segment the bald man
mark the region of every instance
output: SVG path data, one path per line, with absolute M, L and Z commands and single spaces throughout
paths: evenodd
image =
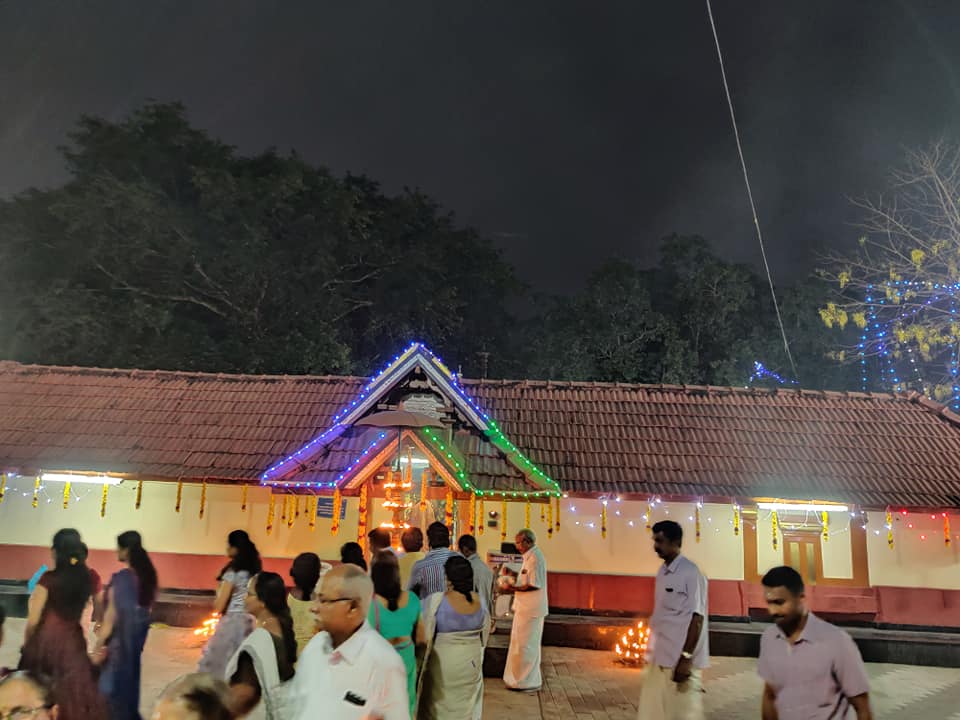
M 323 630 L 310 641 L 300 656 L 292 690 L 292 703 L 297 709 L 294 720 L 313 720 L 321 717 L 327 720 L 360 720 L 371 717 L 387 720 L 410 720 L 406 672 L 401 656 L 366 620 L 374 591 L 372 581 L 361 568 L 351 565 L 343 565 L 327 572 L 322 579 L 314 609 Z

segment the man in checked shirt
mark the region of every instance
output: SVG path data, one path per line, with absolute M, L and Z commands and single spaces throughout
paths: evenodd
M 427 537 L 430 549 L 426 556 L 414 564 L 407 589 L 417 594 L 422 601 L 432 594 L 446 591 L 445 562 L 455 553 L 450 550 L 450 534 L 447 526 L 439 522 L 434 522 L 427 528 Z

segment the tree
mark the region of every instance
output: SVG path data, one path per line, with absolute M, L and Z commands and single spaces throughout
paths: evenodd
M 0 255 L 9 281 L 0 288 L 0 346 L 4 356 L 36 362 L 248 372 L 367 372 L 409 340 L 421 339 L 440 349 L 470 353 L 474 347 L 499 342 L 511 324 L 505 308 L 510 293 L 517 291 L 511 269 L 489 245 L 470 230 L 462 230 L 429 199 L 416 191 L 389 198 L 367 178 L 339 178 L 295 155 L 283 156 L 271 151 L 248 157 L 189 125 L 179 104 L 148 104 L 117 124 L 98 118 L 83 117 L 64 152 L 71 178 L 62 187 L 28 192 L 0 204 Z M 483 300 L 482 313 L 472 300 Z
M 687 370 L 684 365 L 688 355 L 675 327 L 662 315 L 654 310 L 649 290 L 649 275 L 624 261 L 608 261 L 591 278 L 583 292 L 571 298 L 556 299 L 550 309 L 536 323 L 541 330 L 535 334 L 528 371 L 530 376 L 560 380 L 585 380 L 638 383 L 682 382 Z
M 863 385 L 900 391 L 912 388 L 956 406 L 960 399 L 957 365 L 960 340 L 960 321 L 957 316 L 960 287 L 960 148 L 939 142 L 923 150 L 909 152 L 902 167 L 890 172 L 890 193 L 854 202 L 864 212 L 863 233 L 852 252 L 828 256 L 821 274 L 833 283 L 834 295 L 820 312 L 826 327 L 844 329 L 855 328 L 856 340 L 845 343 L 844 359 L 860 364 Z
M 661 263 L 655 274 L 655 308 L 671 319 L 689 351 L 690 382 L 715 385 L 740 385 L 747 378 L 765 337 L 770 331 L 770 310 L 758 289 L 760 282 L 755 272 L 747 266 L 725 262 L 712 253 L 708 242 L 701 237 L 673 235 L 664 239 L 661 248 Z

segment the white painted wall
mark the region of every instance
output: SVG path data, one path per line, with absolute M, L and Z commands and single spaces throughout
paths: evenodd
M 559 572 L 635 575 L 655 575 L 661 562 L 654 552 L 643 518 L 647 505 L 639 502 L 608 503 L 607 538 L 601 538 L 600 500 L 565 498 L 561 501 L 561 529 L 549 540 L 536 503 L 531 506 L 531 523 L 551 570 Z M 682 524 L 685 533 L 684 551 L 710 578 L 736 580 L 743 579 L 743 549 L 742 536 L 735 536 L 732 527 L 732 509 L 725 505 L 705 505 L 701 511 L 701 543 L 695 541 L 694 504 L 664 503 L 654 508 L 653 521 L 672 519 Z M 524 524 L 524 503 L 508 503 L 507 522 L 509 543 Z M 487 528 L 483 536 L 478 537 L 481 552 L 500 549 L 500 530 Z M 500 511 L 500 502 L 488 502 L 484 509 Z
M 820 543 L 825 578 L 848 579 L 853 577 L 851 542 L 849 530 L 850 517 L 848 512 L 830 512 L 829 517 L 829 540 L 824 542 L 821 536 Z M 757 568 L 761 576 L 769 569 L 784 564 L 783 537 L 779 538 L 777 550 L 773 549 L 772 516 L 769 511 L 759 510 L 757 514 L 757 553 L 758 557 Z M 817 530 L 821 527 L 818 516 L 811 514 L 805 519 L 810 530 Z M 794 517 L 791 524 L 799 524 L 799 519 Z
M 124 530 L 139 530 L 149 551 L 223 555 L 227 533 L 235 529 L 247 529 L 265 557 L 292 557 L 301 552 L 314 551 L 325 559 L 338 559 L 340 545 L 357 537 L 357 498 L 347 498 L 347 513 L 337 537 L 330 534 L 330 520 L 318 520 L 315 532 L 310 531 L 304 513 L 292 528 L 281 522 L 279 500 L 276 507 L 274 529 L 269 537 L 265 531 L 269 492 L 253 485 L 248 488 L 248 510 L 240 511 L 241 488 L 209 485 L 204 519 L 198 517 L 201 487 L 184 485 L 180 514 L 176 512 L 176 483 L 144 483 L 141 509 L 134 510 L 136 483 L 126 482 L 109 490 L 106 518 L 99 518 L 101 486 L 73 486 L 81 500 L 72 500 L 67 510 L 62 509 L 62 484 L 50 483 L 43 491 L 38 509 L 31 508 L 33 482 L 27 477 L 9 482 L 5 501 L 0 504 L 0 544 L 48 546 L 53 534 L 62 527 L 76 527 L 92 549 L 113 549 L 116 536 Z M 646 510 L 646 503 L 609 503 L 607 539 L 600 538 L 600 501 L 568 498 L 561 500 L 561 530 L 549 540 L 536 503 L 531 505 L 531 523 L 552 571 L 636 575 L 654 575 L 659 565 L 642 517 Z M 652 520 L 675 519 L 686 529 L 685 552 L 713 579 L 742 579 L 742 537 L 733 536 L 730 506 L 706 505 L 702 510 L 702 536 L 699 544 L 694 540 L 693 505 L 669 503 L 656 506 Z M 509 542 L 523 526 L 525 502 L 508 503 L 507 520 Z M 481 552 L 500 549 L 500 528 L 487 528 L 478 538 Z M 373 499 L 373 527 L 389 517 L 381 507 L 382 500 Z M 487 500 L 484 511 L 501 511 L 501 502 Z
M 951 516 L 951 543 L 949 547 L 944 544 L 943 519 L 939 513 L 934 515 L 918 513 L 896 514 L 894 522 L 894 549 L 888 547 L 884 513 L 869 512 L 868 518 L 867 542 L 868 546 L 868 562 L 871 584 L 878 586 L 919 587 L 960 590 L 960 516 Z
M 137 530 L 143 535 L 145 547 L 154 552 L 188 553 L 222 555 L 225 551 L 226 535 L 235 528 L 248 531 L 263 555 L 269 557 L 292 557 L 301 552 L 312 551 L 327 559 L 338 558 L 340 544 L 357 538 L 357 498 L 348 498 L 346 516 L 336 537 L 330 535 L 330 520 L 318 520 L 316 530 L 311 532 L 301 503 L 301 516 L 292 529 L 280 522 L 281 506 L 277 503 L 273 533 L 268 536 L 265 529 L 270 492 L 255 486 L 249 487 L 247 511 L 241 511 L 241 491 L 239 487 L 208 485 L 204 518 L 198 518 L 201 493 L 200 485 L 184 485 L 180 513 L 176 513 L 176 483 L 144 482 L 141 509 L 135 510 L 136 482 L 127 482 L 109 489 L 106 517 L 100 518 L 101 485 L 74 485 L 74 493 L 80 495 L 80 500 L 72 500 L 66 510 L 62 506 L 62 483 L 49 483 L 42 493 L 38 509 L 31 508 L 33 481 L 28 478 L 17 478 L 9 482 L 5 498 L 0 505 L 0 544 L 38 545 L 47 547 L 58 528 L 75 527 L 91 549 L 113 549 L 117 535 L 124 530 Z

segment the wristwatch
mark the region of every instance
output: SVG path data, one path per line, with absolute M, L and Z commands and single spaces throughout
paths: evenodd
M 682 659 L 689 660 L 693 657 L 692 653 L 684 651 L 681 655 Z

